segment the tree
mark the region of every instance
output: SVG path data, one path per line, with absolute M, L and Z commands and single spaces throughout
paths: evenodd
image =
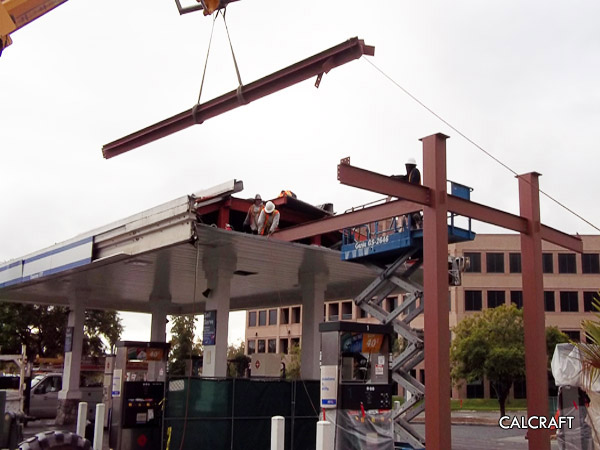
M 600 291 L 592 300 L 593 307 L 596 309 L 595 320 L 589 319 L 582 321 L 582 328 L 584 332 L 586 342 L 576 344 L 581 355 L 582 371 L 585 378 L 585 382 L 586 386 L 591 388 L 592 384 L 597 381 L 600 374 Z
M 0 306 L 0 346 L 2 353 L 20 353 L 22 344 L 26 345 L 28 358 L 33 359 L 37 356 L 44 357 L 56 357 L 63 354 L 68 313 L 68 308 L 55 306 L 6 303 L 2 302 Z M 122 324 L 117 312 L 113 311 L 85 310 L 83 354 L 93 356 L 100 356 L 111 349 L 119 338 L 123 330 Z
M 196 319 L 194 315 L 181 315 L 172 317 L 173 324 L 171 328 L 172 337 L 171 342 L 171 349 L 169 355 L 169 359 L 168 370 L 171 375 L 186 375 L 186 361 L 191 360 L 202 355 L 202 346 L 201 342 L 194 343 L 194 332 Z
M 291 347 L 288 358 L 288 362 L 286 366 L 286 378 L 289 380 L 295 380 L 301 378 L 301 348 L 299 344 L 293 344 Z
M 482 313 L 465 318 L 453 329 L 455 336 L 451 346 L 451 374 L 455 383 L 460 383 L 464 380 L 470 382 L 487 378 L 490 382 L 496 394 L 500 407 L 501 416 L 505 416 L 505 404 L 511 387 L 514 381 L 523 377 L 525 368 L 524 359 L 524 336 L 522 316 L 522 310 L 518 309 L 513 305 L 509 306 L 503 305 L 496 308 L 488 309 Z
M 241 342 L 237 347 L 234 345 L 229 345 L 227 350 L 228 370 L 228 376 L 234 378 L 243 377 L 246 375 L 247 369 L 252 359 L 245 354 L 245 343 Z

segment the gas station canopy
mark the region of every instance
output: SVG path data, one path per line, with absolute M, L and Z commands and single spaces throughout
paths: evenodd
M 339 252 L 319 246 L 293 243 L 218 228 L 202 223 L 199 211 L 227 199 L 231 205 L 232 194 L 244 189 L 241 181 L 233 180 L 216 187 L 180 198 L 34 253 L 0 264 L 0 300 L 27 303 L 67 305 L 74 301 L 88 308 L 143 312 L 150 312 L 152 301 L 161 301 L 168 314 L 203 313 L 207 292 L 207 272 L 215 270 L 226 261 L 231 273 L 231 310 L 263 307 L 273 307 L 302 303 L 302 295 L 300 277 L 304 275 L 320 275 L 326 278 L 326 300 L 350 298 L 373 280 L 374 272 L 360 264 L 341 261 Z M 302 203 L 306 213 L 307 204 L 296 200 L 287 206 Z M 282 207 L 282 222 L 287 211 Z

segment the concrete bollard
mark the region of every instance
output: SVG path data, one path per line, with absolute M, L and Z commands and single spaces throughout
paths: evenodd
M 270 450 L 284 450 L 285 438 L 285 421 L 284 417 L 280 416 L 273 416 L 271 420 L 271 443 Z
M 88 405 L 87 402 L 80 402 L 78 406 L 77 422 L 76 429 L 76 434 L 83 437 L 85 436 L 85 430 L 87 423 L 87 409 Z
M 96 405 L 95 418 L 94 436 L 93 441 L 93 448 L 96 449 L 101 450 L 103 446 L 104 427 L 105 405 L 106 404 L 100 403 Z
M 316 446 L 316 450 L 333 450 L 333 445 L 332 447 L 333 440 L 332 438 L 333 426 L 330 422 L 326 421 L 317 421 Z

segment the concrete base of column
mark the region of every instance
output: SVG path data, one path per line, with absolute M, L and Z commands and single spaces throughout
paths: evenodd
M 77 420 L 78 406 L 81 399 L 58 399 L 58 407 L 56 421 L 56 425 L 64 426 L 65 425 L 71 425 L 76 424 Z

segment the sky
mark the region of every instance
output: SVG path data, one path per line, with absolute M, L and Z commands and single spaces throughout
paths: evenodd
M 422 107 L 362 58 L 330 71 L 316 90 L 312 79 L 110 160 L 102 159 L 102 145 L 190 108 L 197 101 L 212 24 L 201 12 L 179 16 L 174 0 L 70 0 L 12 35 L 14 43 L 0 56 L 0 218 L 0 261 L 16 258 L 151 207 L 234 178 L 245 182 L 241 196 L 273 198 L 283 189 L 292 189 L 300 199 L 315 204 L 333 202 L 337 214 L 382 196 L 338 184 L 335 170 L 340 159 L 350 155 L 352 165 L 386 174 L 401 174 L 409 156 L 422 163 L 420 138 L 439 132 L 448 135 L 448 179 L 473 187 L 472 200 L 518 214 L 518 184 L 513 175 L 458 134 L 456 129 L 518 173 L 540 172 L 540 188 L 599 227 L 600 212 L 595 201 L 599 157 L 597 133 L 600 123 L 600 3 L 591 1 L 485 1 L 468 0 L 419 2 L 398 0 L 370 4 L 353 0 L 312 3 L 284 0 L 269 2 L 239 0 L 227 8 L 227 22 L 243 83 L 248 83 L 356 36 L 376 47 L 371 62 L 454 127 L 455 131 Z M 208 100 L 238 87 L 222 17 L 216 21 L 201 101 Z M 598 231 L 542 196 L 542 222 L 569 233 L 594 234 Z M 126 339 L 149 339 L 149 318 L 126 314 Z M 244 320 L 238 312 L 231 325 L 230 340 L 242 338 Z M 477 223 L 476 232 L 502 232 L 492 227 Z

